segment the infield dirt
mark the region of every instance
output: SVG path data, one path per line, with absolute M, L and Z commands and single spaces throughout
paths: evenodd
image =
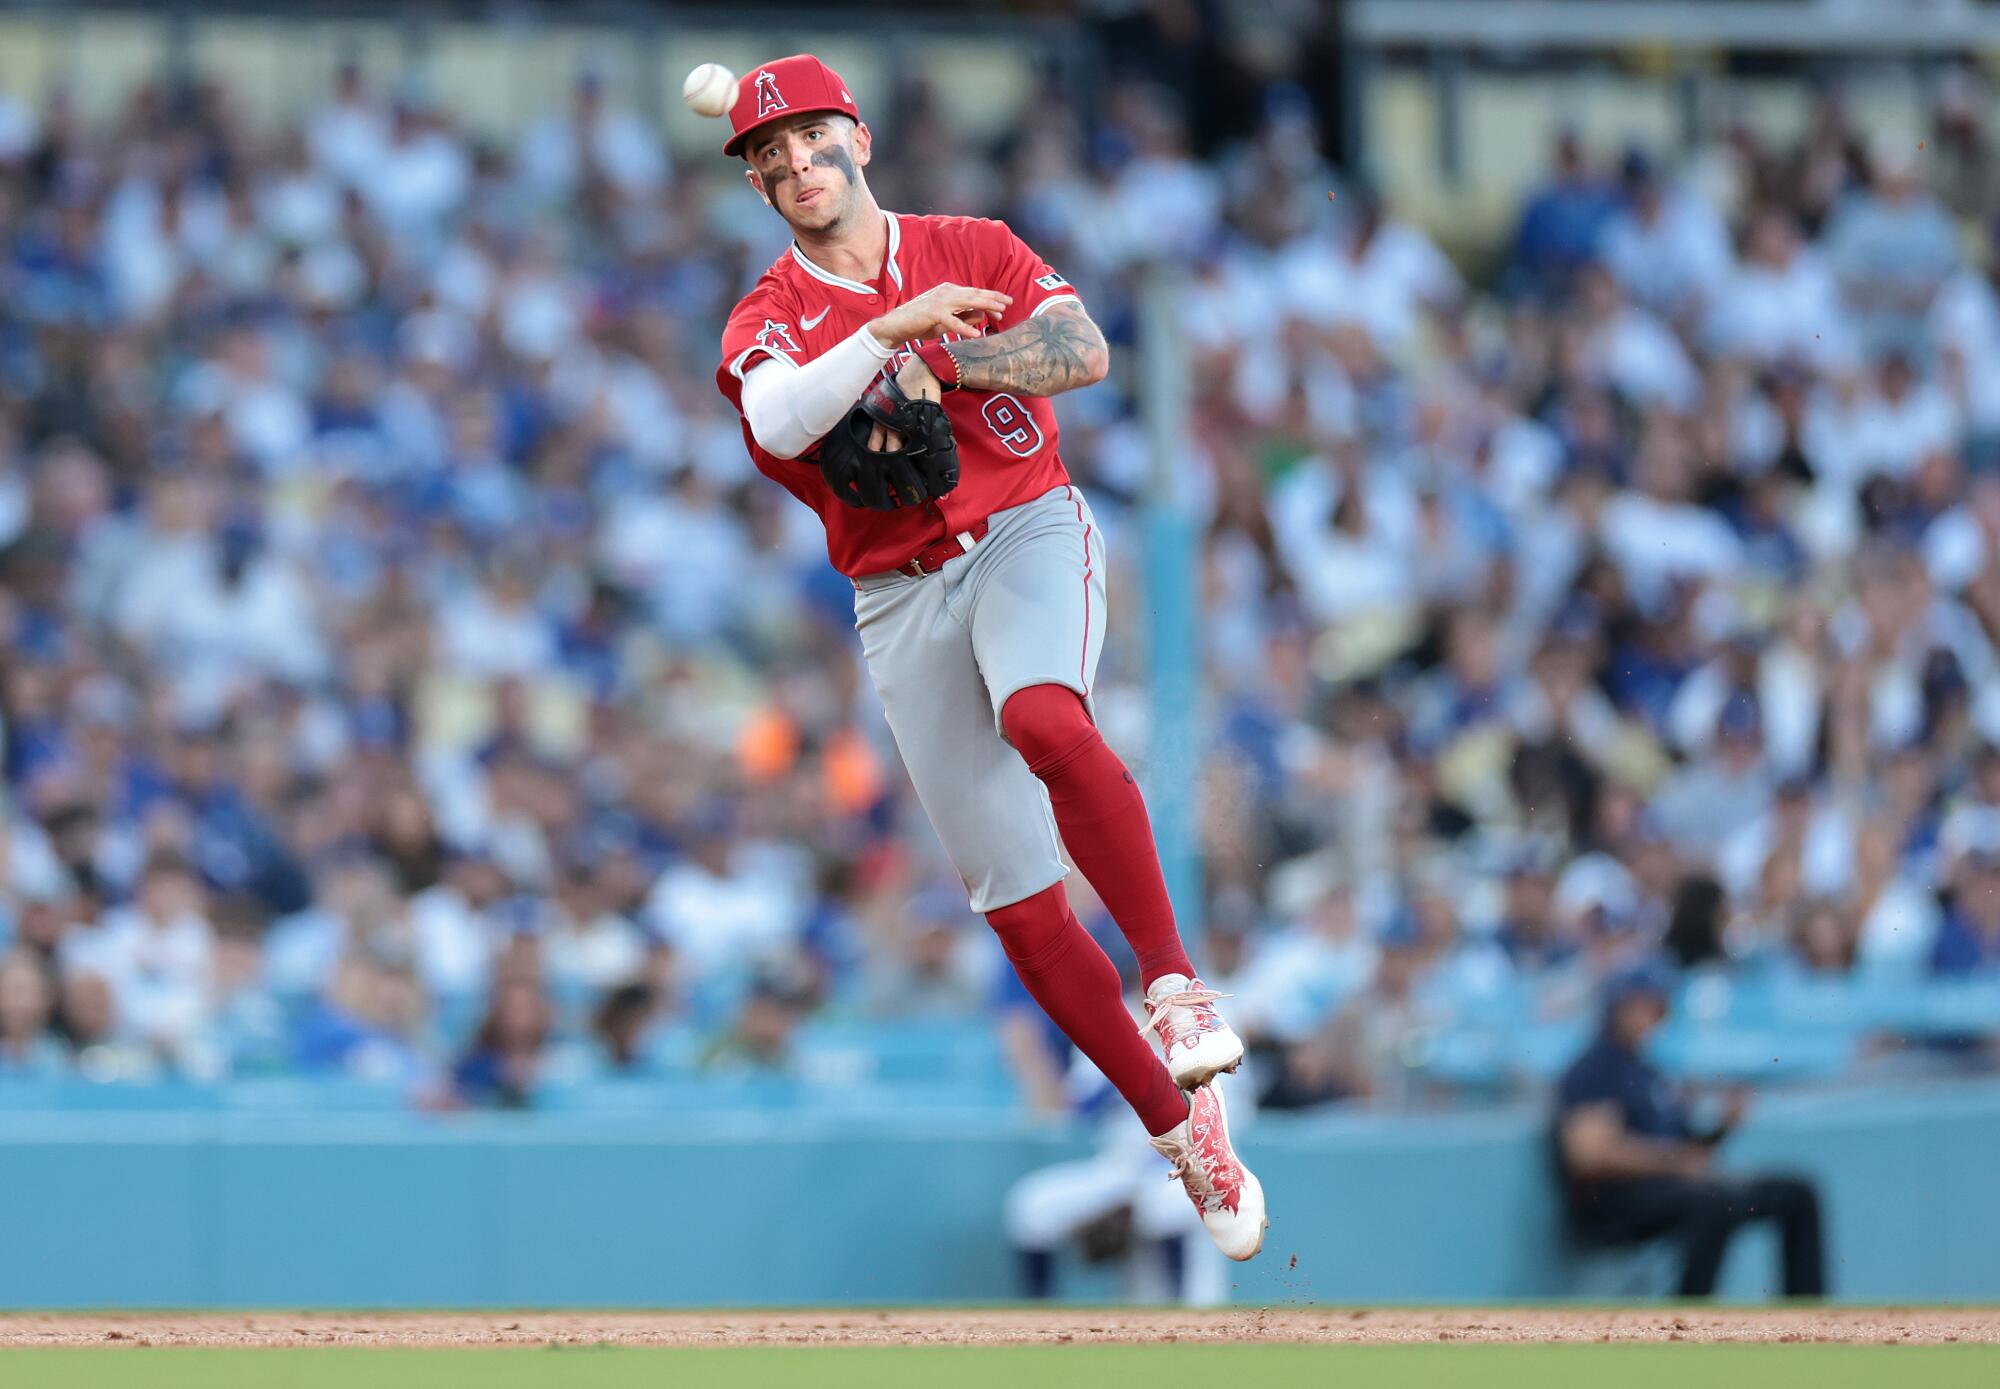
M 222 1312 L 26 1313 L 0 1315 L 0 1347 L 159 1346 L 248 1347 L 350 1346 L 495 1348 L 543 1345 L 712 1346 L 1103 1344 L 1168 1342 L 1328 1344 L 1674 1342 L 1806 1342 L 1852 1344 L 2000 1344 L 2000 1308 L 1385 1309 L 1316 1307 L 1224 1310 L 1057 1308 L 689 1312 L 343 1313 Z

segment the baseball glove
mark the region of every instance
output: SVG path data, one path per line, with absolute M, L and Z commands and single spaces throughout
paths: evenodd
M 959 456 L 949 420 L 941 403 L 908 396 L 891 376 L 878 377 L 849 415 L 822 439 L 817 460 L 825 480 L 840 500 L 851 506 L 884 511 L 920 504 L 951 492 L 959 481 Z M 868 444 L 872 426 L 878 424 L 895 432 L 903 442 L 899 451 L 872 450 Z

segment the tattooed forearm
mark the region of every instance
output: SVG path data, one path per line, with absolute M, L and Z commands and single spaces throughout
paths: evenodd
M 1102 380 L 1108 370 L 1110 352 L 1100 331 L 1078 304 L 1064 303 L 993 336 L 953 342 L 949 350 L 959 366 L 962 387 L 1048 397 Z

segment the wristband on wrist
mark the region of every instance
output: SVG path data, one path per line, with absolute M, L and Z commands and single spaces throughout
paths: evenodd
M 943 391 L 957 390 L 960 383 L 959 365 L 949 351 L 947 345 L 941 341 L 927 341 L 919 344 L 915 354 L 931 371 L 938 380 Z

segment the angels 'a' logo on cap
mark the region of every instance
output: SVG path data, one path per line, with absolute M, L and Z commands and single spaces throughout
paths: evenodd
M 757 117 L 761 119 L 777 111 L 788 108 L 788 104 L 778 90 L 774 75 L 769 69 L 759 70 L 755 82 L 755 87 L 758 97 Z
M 755 341 L 761 347 L 800 356 L 802 350 L 794 338 L 790 324 L 767 319 Z

